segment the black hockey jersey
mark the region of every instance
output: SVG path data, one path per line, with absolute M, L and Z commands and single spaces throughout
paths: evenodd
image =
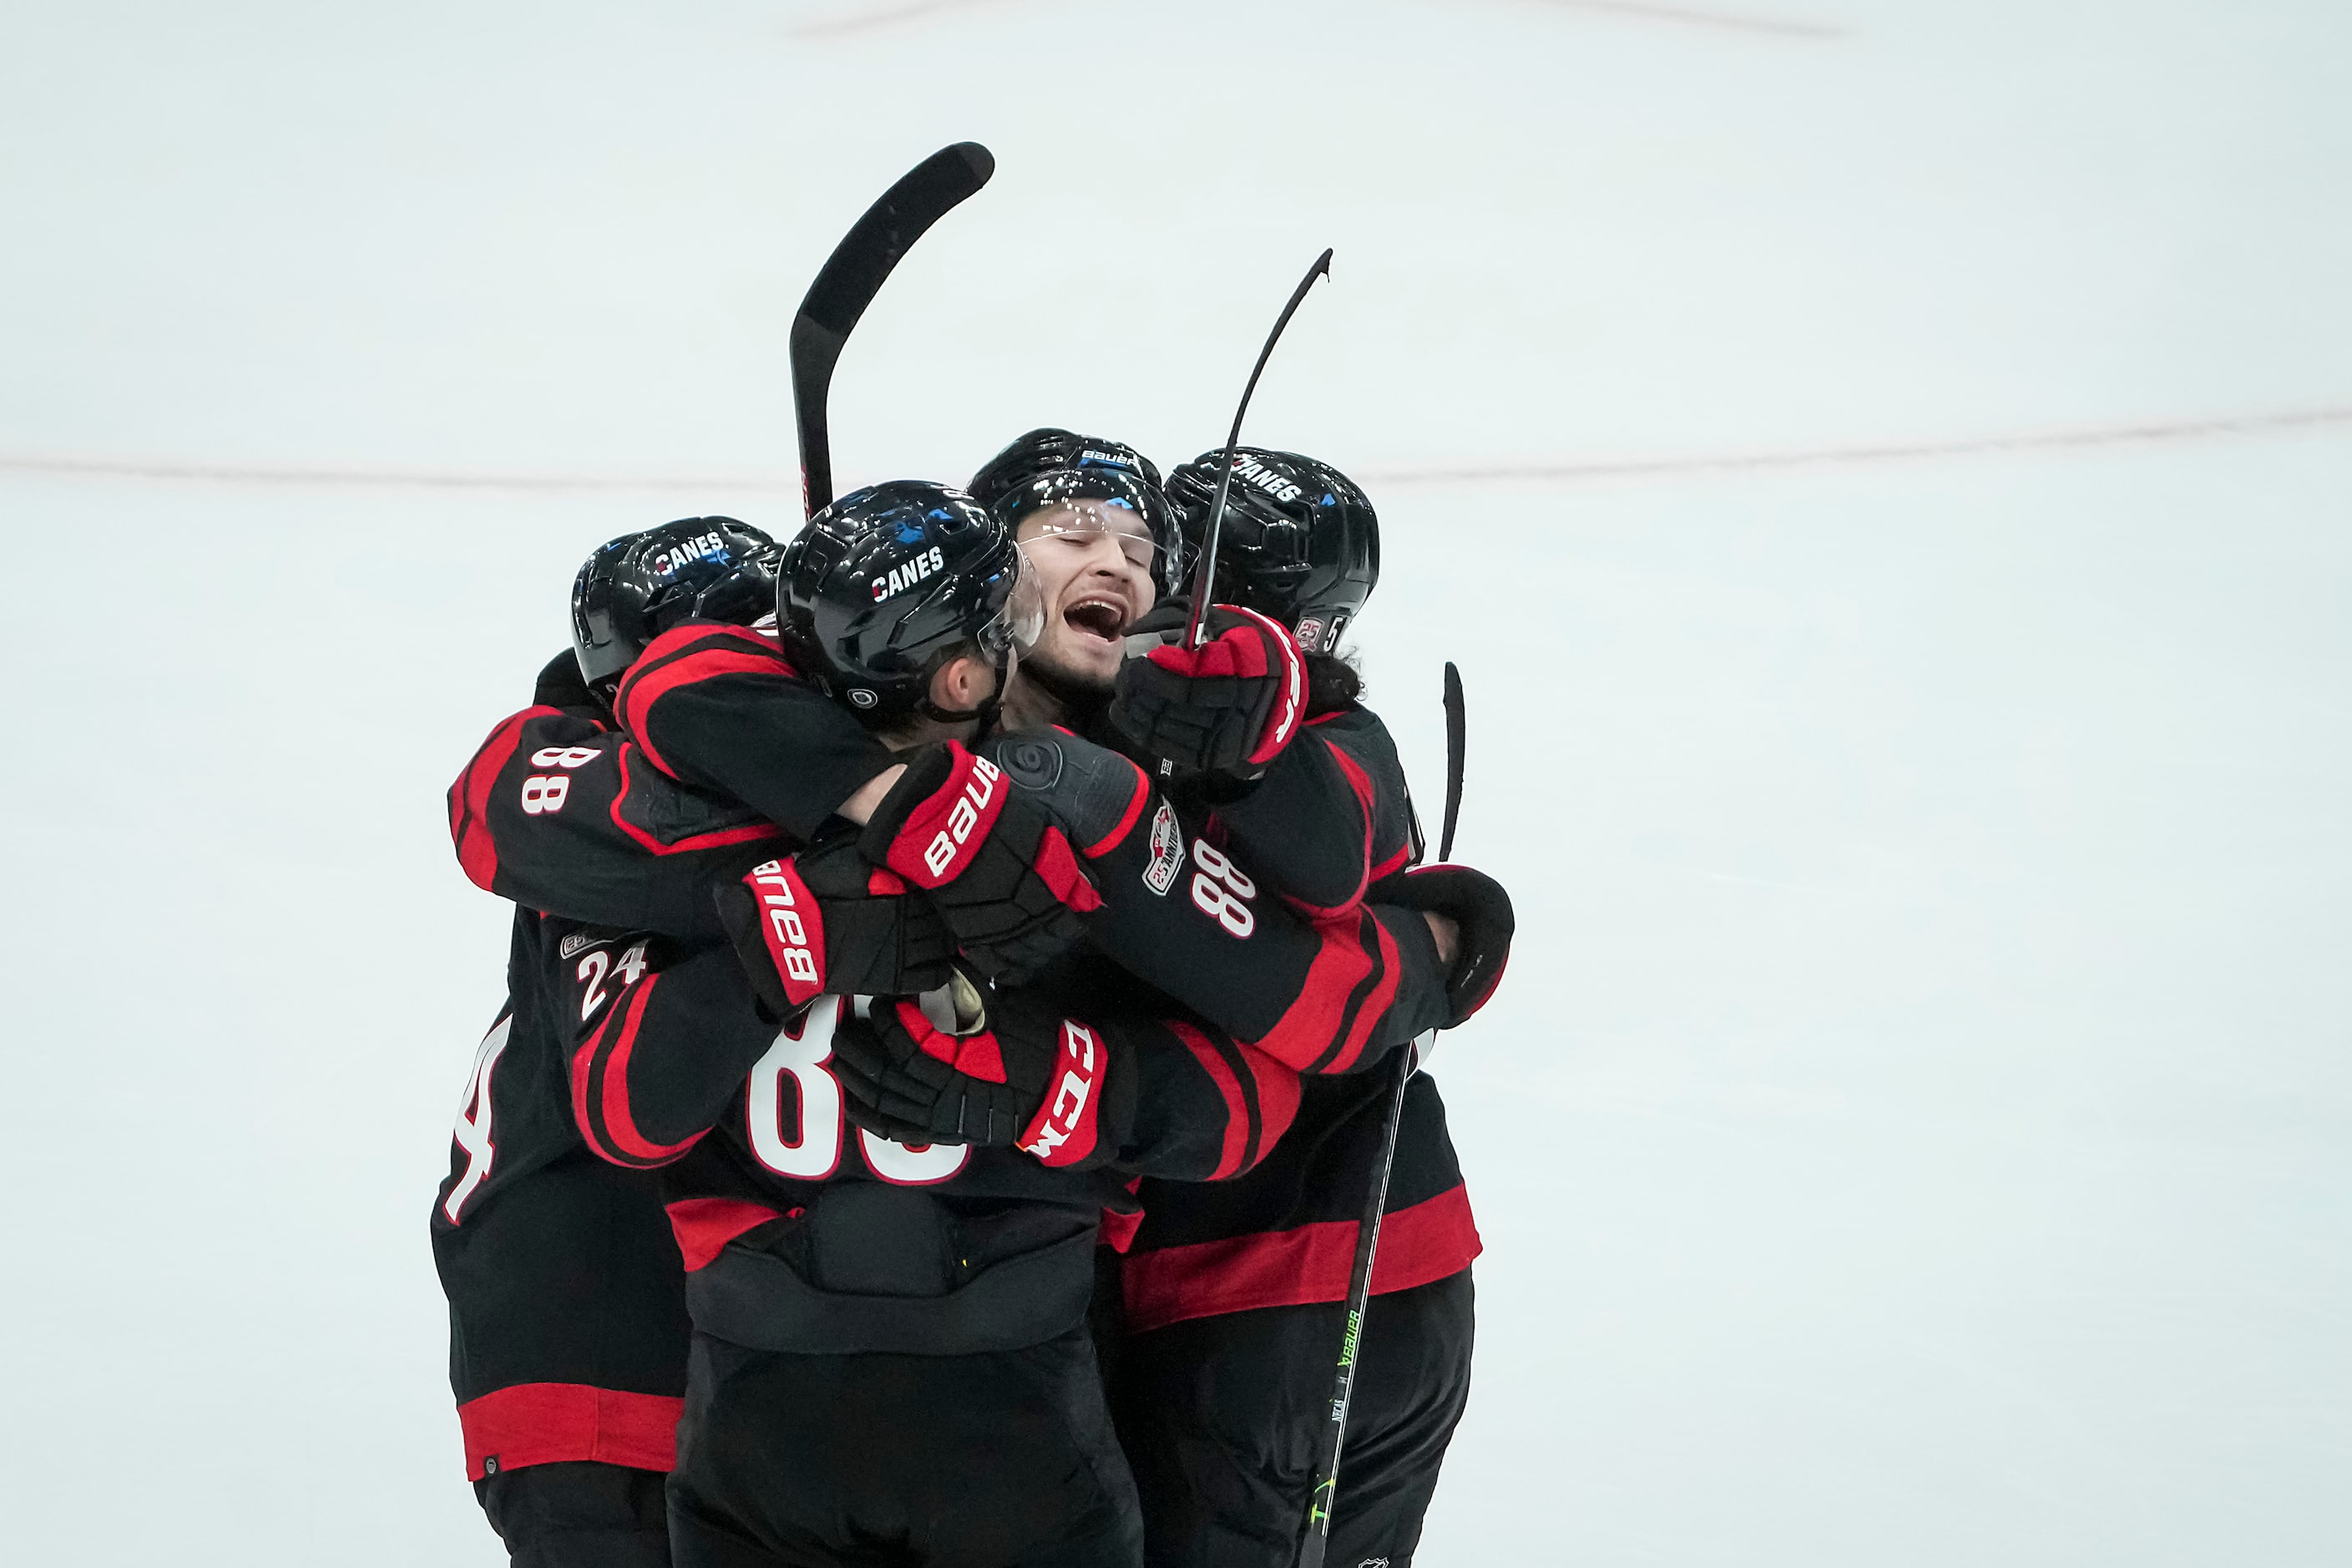
M 1213 1186 L 1149 1180 L 1139 1190 L 1144 1215 L 1121 1263 L 1126 1327 L 1136 1333 L 1183 1320 L 1268 1307 L 1345 1300 L 1363 1209 L 1386 1121 L 1391 1079 L 1383 1073 L 1307 1079 L 1292 1130 L 1266 1161 L 1234 1182 Z M 1379 881 L 1419 859 L 1422 845 L 1406 781 L 1392 741 L 1375 714 L 1355 704 L 1316 717 L 1250 793 L 1217 805 L 1208 830 L 1249 856 L 1271 881 L 1301 902 L 1328 901 L 1328 914 L 1342 915 Z M 1481 1249 L 1438 1089 L 1424 1071 L 1410 1082 L 1401 1116 L 1372 1283 L 1375 1294 L 1407 1289 L 1466 1268 Z
M 1296 1103 L 1295 1079 L 1257 1057 L 1250 1092 L 1236 1093 L 1231 1079 L 1242 1056 L 1186 1023 L 1069 1008 L 1064 1038 L 1082 1043 L 1086 1083 L 1078 1134 L 1044 1159 L 1015 1149 L 902 1144 L 849 1124 L 828 1061 L 844 1000 L 827 995 L 782 1028 L 762 1016 L 730 949 L 689 953 L 663 940 L 627 932 L 588 946 L 567 1005 L 579 1020 L 571 1069 L 573 1117 L 597 1153 L 619 1165 L 664 1171 L 669 1214 L 688 1270 L 688 1305 L 698 1328 L 738 1344 L 812 1353 L 956 1353 L 1037 1343 L 1079 1322 L 1091 1292 L 1097 1220 L 1105 1206 L 1129 1207 L 1122 1173 L 1143 1171 L 1202 1179 L 1247 1160 L 1272 1143 Z M 1123 1040 L 1118 1076 L 1095 1040 Z
M 1305 915 L 1279 900 L 1264 899 L 1247 865 L 1197 833 L 1198 816 L 1158 796 L 1139 767 L 1111 756 L 1129 779 L 1128 804 L 1103 832 L 1076 835 L 1105 901 L 1087 921 L 1089 936 L 1104 953 L 1214 1025 L 1304 1073 L 1360 1071 L 1431 1024 L 1442 1008 L 1443 977 L 1426 926 L 1418 913 L 1348 900 L 1348 908 Z M 820 798 L 835 805 L 873 773 L 836 760 L 854 753 L 835 733 L 856 722 L 808 689 L 773 638 L 738 627 L 691 622 L 657 637 L 624 679 L 615 703 L 621 723 L 669 780 L 751 782 L 770 797 L 770 807 L 809 815 Z M 509 851 L 488 847 L 527 826 L 518 816 L 484 816 L 476 860 L 487 866 Z M 801 787 L 790 762 L 804 745 L 817 757 L 819 787 L 790 801 L 773 798 L 781 787 Z M 1102 749 L 1065 735 L 1039 737 L 1045 747 L 1063 746 L 1101 763 Z M 738 752 L 762 759 L 757 780 L 735 757 Z M 561 858 L 577 875 L 577 855 Z
M 518 910 L 509 950 L 509 1003 L 476 1053 L 453 1132 L 451 1169 L 436 1194 L 431 1226 L 435 1261 L 450 1307 L 450 1370 L 469 1479 L 541 1463 L 594 1460 L 656 1471 L 671 1468 L 685 1384 L 688 1332 L 682 1268 L 654 1179 L 597 1161 L 579 1137 L 569 1110 L 567 1051 L 571 1039 L 555 982 L 558 967 L 574 962 L 576 925 Z
M 1419 860 L 1423 841 L 1393 742 L 1378 717 L 1355 704 L 1309 717 L 1297 738 L 1246 792 L 1215 805 L 1216 830 L 1249 863 L 1260 867 L 1294 906 L 1313 916 L 1336 917 L 1359 905 L 1370 886 Z

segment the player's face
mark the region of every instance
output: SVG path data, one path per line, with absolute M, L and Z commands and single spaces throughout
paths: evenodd
M 1124 656 L 1123 633 L 1156 601 L 1152 541 L 1143 522 L 1126 508 L 1084 500 L 1045 509 L 1024 519 L 1017 532 L 1021 548 L 1037 579 L 1045 612 L 1043 630 L 1034 647 L 1021 656 L 1070 678 L 1108 688 Z

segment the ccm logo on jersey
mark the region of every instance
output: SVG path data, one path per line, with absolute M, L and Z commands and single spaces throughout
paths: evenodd
M 721 533 L 712 531 L 675 546 L 655 557 L 652 563 L 656 574 L 665 577 L 672 575 L 682 567 L 713 556 L 725 557 L 728 552 Z
M 883 577 L 874 580 L 872 586 L 873 602 L 879 603 L 919 584 L 944 568 L 943 549 L 935 546 L 892 569 Z
M 1234 476 L 1285 504 L 1298 500 L 1306 493 L 1301 487 L 1272 472 L 1255 458 L 1236 456 L 1233 471 Z
M 1061 1031 L 1060 1079 L 1018 1146 L 1049 1166 L 1074 1164 L 1090 1155 L 1095 1149 L 1097 1095 L 1106 1053 L 1099 1048 L 1092 1030 L 1075 1020 L 1064 1019 Z
M 824 944 L 822 920 L 815 900 L 790 860 L 777 859 L 760 864 L 743 878 L 743 884 L 760 903 L 762 939 L 789 1000 L 797 1006 L 823 992 Z

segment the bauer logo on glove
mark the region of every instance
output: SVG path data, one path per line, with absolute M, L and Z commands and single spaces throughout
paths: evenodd
M 937 911 L 894 872 L 868 864 L 852 836 L 829 838 L 790 856 L 767 860 L 712 890 L 719 919 L 761 1003 L 778 1018 L 791 1016 L 820 994 L 897 995 L 927 991 L 946 980 L 955 942 Z
M 824 991 L 824 934 L 816 900 L 791 861 L 775 858 L 755 868 L 743 879 L 758 901 L 762 916 L 761 930 L 770 957 L 792 1003 L 797 1007 Z
M 950 742 L 913 753 L 905 773 L 879 804 L 858 839 L 865 855 L 925 890 L 963 951 L 992 979 L 1031 973 L 1067 948 L 1079 933 L 1078 917 L 1099 908 L 1102 900 L 1064 830 L 1053 821 L 1045 803 L 1013 790 L 1000 764 Z
M 883 804 L 894 820 L 888 837 L 878 846 L 885 864 L 923 889 L 938 889 L 960 877 L 988 836 L 1003 808 L 1002 773 L 996 764 L 950 741 L 908 772 Z

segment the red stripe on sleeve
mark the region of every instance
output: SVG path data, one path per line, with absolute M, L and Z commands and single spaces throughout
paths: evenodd
M 685 853 L 735 844 L 784 839 L 789 837 L 782 829 L 762 821 L 685 837 L 667 844 L 627 820 L 623 809 L 629 796 L 631 753 L 641 748 L 626 739 L 620 743 L 617 755 L 620 786 L 607 814 L 616 828 L 647 852 L 658 856 Z
M 467 878 L 486 891 L 492 890 L 498 868 L 496 844 L 487 821 L 490 795 L 499 775 L 519 747 L 524 725 L 538 716 L 560 714 L 560 709 L 535 705 L 509 717 L 495 727 L 449 791 L 451 827 L 457 858 Z
M 1320 944 L 1297 996 L 1271 1031 L 1252 1044 L 1287 1067 L 1303 1072 L 1315 1070 L 1331 1054 L 1334 1037 L 1345 1018 L 1348 999 L 1371 971 L 1372 960 L 1360 941 L 1361 916 L 1315 924 Z
M 1294 1122 L 1301 1095 L 1299 1073 L 1260 1050 L 1245 1045 L 1238 1047 L 1240 1057 L 1255 1083 L 1261 1126 L 1255 1159 L 1263 1160 Z
M 1080 852 L 1088 859 L 1098 858 L 1124 841 L 1140 817 L 1150 791 L 1148 781 L 1139 768 L 1133 768 L 1133 793 L 1124 813 L 1116 826 L 1095 843 L 1082 847 Z
M 644 1137 L 635 1123 L 628 1094 L 628 1068 L 642 1019 L 662 976 L 647 976 L 631 999 L 614 1043 L 604 1064 L 601 1100 L 604 1131 L 627 1163 L 663 1163 L 682 1155 L 704 1135 L 700 1131 L 674 1145 L 661 1145 Z
M 1216 1089 L 1224 1104 L 1226 1115 L 1218 1163 L 1206 1180 L 1224 1180 L 1236 1174 L 1244 1168 L 1251 1145 L 1248 1107 L 1240 1083 L 1231 1066 L 1199 1030 L 1183 1021 L 1169 1019 L 1166 1026 L 1185 1045 Z
M 612 1027 L 615 1015 L 609 1013 L 593 1032 L 574 1052 L 569 1074 L 573 1121 L 584 1142 L 598 1157 L 615 1163 L 621 1163 L 598 1137 L 588 1112 L 590 1087 L 593 1083 L 596 1058 L 607 1031 Z
M 797 674 L 771 640 L 741 628 L 688 625 L 664 634 L 646 647 L 625 677 L 615 695 L 615 710 L 623 727 L 630 732 L 655 767 L 675 778 L 675 771 L 660 754 L 649 732 L 652 711 L 662 697 L 680 687 L 730 674 L 767 674 L 790 678 Z
M 1370 991 L 1364 996 L 1349 1024 L 1345 1040 L 1322 1071 L 1333 1073 L 1348 1071 L 1355 1065 L 1370 1040 L 1374 1028 L 1393 1001 L 1398 984 L 1400 960 L 1394 939 L 1387 928 L 1368 911 L 1360 912 L 1360 924 L 1370 926 L 1378 943 L 1378 971 Z
M 1286 893 L 1285 901 L 1312 920 L 1330 919 L 1357 908 L 1374 876 L 1370 864 L 1375 817 L 1373 785 L 1367 773 L 1342 747 L 1322 742 L 1355 796 L 1360 812 L 1358 837 L 1361 844 L 1361 869 L 1351 891 L 1340 902 L 1328 906 L 1316 905 Z
M 589 1384 L 543 1383 L 509 1385 L 457 1406 L 469 1480 L 544 1463 L 590 1461 L 667 1472 L 675 1467 L 675 1428 L 683 1412 L 683 1398 L 609 1389 Z

